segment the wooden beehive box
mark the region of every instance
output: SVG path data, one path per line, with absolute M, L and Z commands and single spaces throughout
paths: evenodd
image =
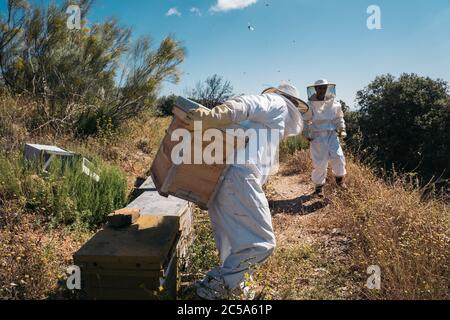
M 229 155 L 239 149 L 245 147 L 246 141 L 235 136 L 227 134 L 225 130 L 221 130 L 224 137 L 223 148 L 224 152 L 223 159 L 223 164 L 195 164 L 194 159 L 194 135 L 192 135 L 192 151 L 191 164 L 187 164 L 175 165 L 171 158 L 173 148 L 181 142 L 177 141 L 172 141 L 171 136 L 174 131 L 183 127 L 180 119 L 191 110 L 205 107 L 186 99 L 178 97 L 174 111 L 175 115 L 171 124 L 156 156 L 151 168 L 152 177 L 157 189 L 162 196 L 168 197 L 169 195 L 195 203 L 203 210 L 207 210 L 211 202 L 214 198 L 221 185 L 229 166 L 226 161 Z M 204 150 L 211 142 L 206 142 L 199 146 Z
M 151 177 L 150 177 L 137 189 L 136 193 L 138 196 L 134 201 L 129 204 L 127 208 L 132 209 L 139 209 L 141 216 L 150 216 L 159 215 L 170 216 L 179 218 L 180 236 L 177 246 L 177 250 L 179 265 L 183 268 L 187 266 L 188 260 L 188 250 L 193 241 L 193 215 L 192 206 L 187 201 L 172 197 L 163 197 L 158 193 Z
M 179 218 L 167 216 L 141 216 L 134 225 L 121 229 L 105 228 L 99 232 L 78 251 L 74 255 L 74 263 L 81 268 L 82 284 L 82 289 L 86 294 L 86 299 L 101 300 L 143 300 L 166 299 L 176 299 L 178 275 L 176 245 L 179 235 Z

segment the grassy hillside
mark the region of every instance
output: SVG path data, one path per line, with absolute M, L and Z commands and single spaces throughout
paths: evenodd
M 328 201 L 312 201 L 307 195 L 314 191 L 310 183 L 311 162 L 307 151 L 300 151 L 291 156 L 286 156 L 282 171 L 271 179 L 265 189 L 271 204 L 278 247 L 273 257 L 257 271 L 254 285 L 261 293 L 262 299 L 450 299 L 448 286 L 450 277 L 450 204 L 435 200 L 421 201 L 421 192 L 407 187 L 400 177 L 391 184 L 375 176 L 370 168 L 349 158 L 348 193 L 339 193 L 332 182 L 327 188 Z M 206 212 L 197 212 L 196 220 L 197 240 L 192 250 L 193 263 L 184 280 L 189 281 L 205 272 L 218 261 Z M 370 290 L 365 286 L 368 278 L 367 267 L 377 264 L 381 269 L 381 290 Z M 193 287 L 187 286 L 183 293 L 185 298 L 195 298 Z
M 262 291 L 262 299 L 430 299 L 450 298 L 448 287 L 450 256 L 449 240 L 450 218 L 448 203 L 436 199 L 422 200 L 420 191 L 411 187 L 400 177 L 388 183 L 373 174 L 370 168 L 350 159 L 348 183 L 351 190 L 347 194 L 337 193 L 333 184 L 326 188 L 330 200 L 326 203 L 308 202 L 307 195 L 312 191 L 309 178 L 311 165 L 308 154 L 304 151 L 293 152 L 305 145 L 302 139 L 292 139 L 282 146 L 283 169 L 279 175 L 272 178 L 266 189 L 272 205 L 278 248 L 273 257 L 257 272 L 256 283 Z M 71 256 L 95 231 L 102 216 L 79 223 L 82 213 L 69 206 L 64 212 L 80 212 L 68 218 L 59 211 L 71 194 L 69 184 L 20 169 L 20 154 L 25 142 L 52 144 L 80 153 L 95 160 L 99 166 L 117 174 L 115 181 L 126 178 L 123 188 L 128 192 L 132 189 L 137 178 L 145 176 L 170 120 L 147 115 L 124 124 L 120 131 L 104 129 L 95 137 L 79 139 L 72 135 L 29 130 L 30 112 L 36 103 L 25 99 L 0 96 L 0 291 L 0 298 L 21 299 L 74 298 L 65 294 L 58 283 L 64 284 L 65 268 L 71 264 Z M 196 214 L 196 241 L 191 253 L 192 265 L 183 275 L 184 288 L 181 297 L 194 298 L 192 282 L 202 277 L 218 261 L 207 214 L 198 210 Z M 382 291 L 365 290 L 366 270 L 369 265 L 380 265 L 382 272 Z

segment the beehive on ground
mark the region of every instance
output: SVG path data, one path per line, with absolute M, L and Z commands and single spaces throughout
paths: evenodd
M 127 209 L 139 209 L 140 217 L 135 223 L 130 226 L 122 228 L 113 228 L 107 226 L 99 232 L 78 251 L 74 255 L 74 263 L 81 268 L 82 282 L 82 289 L 89 300 L 108 300 L 113 299 L 124 300 L 131 299 L 135 300 L 176 299 L 179 280 L 178 272 L 179 266 L 185 268 L 188 262 L 188 250 L 193 240 L 193 214 L 191 206 L 186 201 L 171 197 L 162 197 L 157 191 L 150 177 L 139 189 L 138 197 L 128 205 Z
M 164 216 L 142 216 L 132 225 L 125 228 L 117 229 L 106 227 L 89 240 L 79 251 L 74 254 L 74 263 L 81 268 L 82 282 L 82 289 L 86 294 L 87 299 L 101 300 L 112 299 L 126 300 L 130 299 L 135 300 L 159 299 L 164 298 L 175 299 L 177 291 L 177 260 L 176 247 L 179 235 L 179 218 Z

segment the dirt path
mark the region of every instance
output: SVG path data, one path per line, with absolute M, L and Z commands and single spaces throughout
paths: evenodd
M 275 299 L 353 299 L 358 298 L 361 290 L 361 279 L 355 279 L 354 272 L 348 254 L 351 247 L 351 241 L 330 223 L 332 212 L 332 203 L 327 200 L 323 201 L 312 197 L 313 187 L 309 182 L 309 174 L 286 175 L 280 174 L 272 177 L 266 188 L 266 192 L 269 200 L 273 216 L 273 222 L 278 244 L 276 253 L 261 269 L 258 273 L 258 283 L 263 289 L 262 298 Z
M 309 195 L 312 193 L 311 187 L 306 184 L 302 183 L 298 176 L 283 176 L 279 175 L 273 177 L 266 188 L 267 196 L 269 200 L 273 218 L 274 227 L 276 231 L 278 246 L 282 247 L 294 244 L 311 242 L 311 235 L 307 226 L 313 220 L 319 215 L 324 215 L 319 211 L 325 204 L 324 202 L 315 200 Z

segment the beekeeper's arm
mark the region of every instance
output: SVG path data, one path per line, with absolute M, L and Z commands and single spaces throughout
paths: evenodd
M 337 110 L 335 119 L 333 121 L 337 129 L 337 131 L 340 137 L 342 138 L 346 138 L 347 136 L 346 129 L 346 125 L 344 117 L 344 113 L 342 109 L 342 105 L 339 103 L 337 103 Z
M 232 119 L 233 123 L 240 123 L 244 121 L 250 120 L 256 122 L 263 123 L 267 122 L 267 113 L 271 106 L 271 102 L 264 96 L 249 95 L 245 96 L 241 96 L 233 98 L 225 102 L 225 104 L 232 112 Z M 283 104 L 284 102 L 280 96 L 279 99 L 278 104 Z
M 228 106 L 223 104 L 216 107 L 211 110 L 201 109 L 194 110 L 188 113 L 186 117 L 183 121 L 185 124 L 186 128 L 192 131 L 194 130 L 194 123 L 197 121 L 202 123 L 202 129 L 206 131 L 207 130 L 213 128 L 222 128 L 228 126 L 233 123 L 233 112 Z
M 211 110 L 206 110 L 202 109 L 193 111 L 189 113 L 185 122 L 188 129 L 193 130 L 194 126 L 194 121 L 202 121 L 202 126 L 203 130 L 214 128 L 223 128 L 233 124 L 237 124 L 247 120 L 264 123 L 267 121 L 267 112 L 270 108 L 270 102 L 265 96 L 241 96 L 229 100 Z M 279 104 L 281 105 L 285 103 L 280 96 Z

